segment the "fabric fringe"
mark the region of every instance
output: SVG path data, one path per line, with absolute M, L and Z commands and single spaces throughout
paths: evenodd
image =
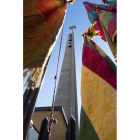
M 45 72 L 49 61 L 51 54 L 48 58 L 46 64 L 44 61 L 45 64 L 41 66 L 43 67 L 38 67 L 30 69 L 27 69 L 24 73 L 23 75 L 25 79 L 26 75 L 27 77 L 27 72 L 29 74 L 28 77 L 28 78 L 25 83 L 24 86 L 24 88 L 27 87 L 27 89 L 34 89 L 41 86 L 41 83 L 45 73 Z
M 22 76 L 24 76 L 24 80 L 27 75 L 28 74 L 29 74 L 27 79 L 24 85 L 24 89 L 27 85 L 27 88 L 31 88 L 32 89 L 37 86 L 38 83 L 40 85 L 42 75 L 42 71 L 43 71 L 42 67 L 36 67 L 38 68 L 29 69 L 31 70 L 27 69 L 27 72 Z
M 25 69 L 27 70 L 23 73 L 23 82 L 25 78 L 28 74 L 29 72 L 30 74 L 31 69 L 27 68 L 29 69 Z

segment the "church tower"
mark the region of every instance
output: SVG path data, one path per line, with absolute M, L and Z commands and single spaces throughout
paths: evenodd
M 68 35 L 65 52 L 62 66 L 59 80 L 57 88 L 56 96 L 55 101 L 55 106 L 63 106 L 67 119 L 68 121 L 71 116 L 73 116 L 75 118 L 76 122 L 76 136 L 75 140 L 78 140 L 78 112 L 77 95 L 76 77 L 75 56 L 74 39 L 74 35 L 73 30 L 74 28 L 75 30 L 76 26 L 72 26 L 68 28 L 71 29 L 72 29 L 72 33 L 68 34 Z

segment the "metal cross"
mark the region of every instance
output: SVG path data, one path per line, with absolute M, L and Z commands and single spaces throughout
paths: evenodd
M 73 29 L 75 29 L 77 27 L 72 25 L 73 26 L 69 27 L 70 31 L 72 28 L 72 32 L 73 34 Z

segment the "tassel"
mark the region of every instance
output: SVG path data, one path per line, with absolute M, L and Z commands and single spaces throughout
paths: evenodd
M 24 80 L 27 75 L 27 74 L 32 70 L 28 68 L 23 74 L 23 82 Z

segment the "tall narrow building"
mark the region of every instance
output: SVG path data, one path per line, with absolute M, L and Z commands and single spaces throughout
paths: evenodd
M 59 80 L 57 88 L 56 96 L 55 101 L 55 106 L 63 106 L 67 119 L 70 120 L 68 119 L 72 116 L 75 118 L 76 122 L 76 139 L 74 140 L 78 140 L 78 113 L 77 96 L 76 78 L 75 55 L 74 40 L 74 36 L 73 29 L 77 27 L 76 26 L 72 26 L 68 29 L 72 29 L 72 33 L 68 34 L 68 35 L 65 52 L 62 66 Z

